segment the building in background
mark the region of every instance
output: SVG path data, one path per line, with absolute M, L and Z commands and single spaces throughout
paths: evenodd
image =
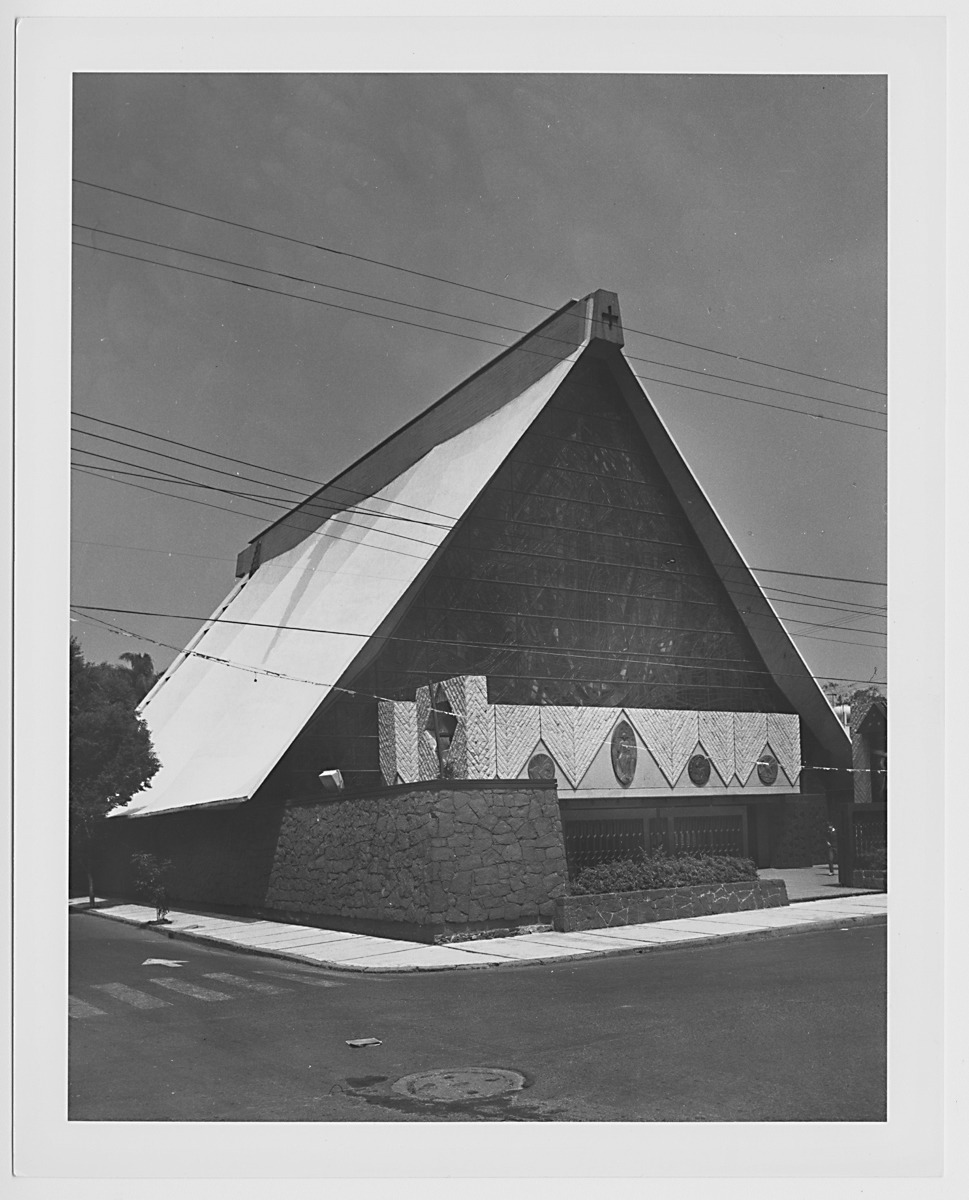
M 149 788 L 113 818 L 115 867 L 132 848 L 153 848 L 175 860 L 179 900 L 296 916 L 336 927 L 406 930 L 419 937 L 542 919 L 580 866 L 639 848 L 749 853 L 760 866 L 808 865 L 824 858 L 824 826 L 835 802 L 850 800 L 851 742 L 624 358 L 618 297 L 599 291 L 570 303 L 257 537 L 239 557 L 236 585 L 217 612 L 154 687 L 141 708 L 162 766 Z

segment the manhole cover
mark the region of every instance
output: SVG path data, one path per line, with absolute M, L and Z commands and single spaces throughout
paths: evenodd
M 453 1069 L 443 1069 L 419 1073 L 403 1077 L 392 1085 L 393 1091 L 417 1099 L 430 1101 L 449 1102 L 487 1098 L 506 1093 L 521 1090 L 525 1084 L 524 1076 L 514 1071 L 500 1068 L 465 1067 Z

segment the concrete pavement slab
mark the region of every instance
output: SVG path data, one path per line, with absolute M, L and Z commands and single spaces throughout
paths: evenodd
M 301 958 L 309 958 L 321 963 L 326 962 L 343 963 L 349 960 L 364 959 L 374 954 L 391 953 L 403 949 L 417 949 L 422 947 L 421 943 L 396 942 L 389 939 L 373 938 L 361 936 L 350 940 L 296 948 L 288 952 Z
M 369 970 L 388 970 L 397 971 L 420 970 L 437 970 L 451 968 L 473 968 L 499 964 L 511 960 L 483 954 L 471 954 L 446 946 L 423 945 L 387 953 L 378 953 L 355 959 L 346 960 L 340 964 L 345 967 L 359 965 Z
M 564 947 L 532 941 L 525 937 L 511 937 L 509 938 L 493 939 L 480 943 L 465 943 L 464 947 L 468 952 L 478 954 L 493 954 L 505 960 L 530 961 L 538 961 L 549 958 L 576 956 L 588 952 L 576 950 L 570 947 Z M 502 943 L 500 946 L 493 943 Z
M 595 952 L 620 948 L 621 938 L 616 936 L 604 937 L 597 931 L 558 932 L 536 935 L 535 945 L 543 944 L 558 947 Z M 630 947 L 640 944 L 633 936 L 626 939 Z

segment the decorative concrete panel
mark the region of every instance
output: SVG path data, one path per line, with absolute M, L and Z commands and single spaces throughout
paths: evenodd
M 384 782 L 388 786 L 392 786 L 396 781 L 397 770 L 396 765 L 396 733 L 394 715 L 394 702 L 382 700 L 378 702 L 379 759 L 381 772 Z
M 587 772 L 603 743 L 607 739 L 623 710 L 616 708 L 585 707 L 574 709 L 574 767 L 576 782 L 580 781 Z
M 734 774 L 734 729 L 733 714 L 729 712 L 702 711 L 698 714 L 699 724 L 699 738 L 718 773 L 725 784 L 729 784 Z
M 536 706 L 499 705 L 494 707 L 495 721 L 497 772 L 499 778 L 508 779 L 517 778 L 524 769 L 530 756 L 541 739 L 540 709 Z
M 768 731 L 767 714 L 759 713 L 733 713 L 735 770 L 741 783 L 746 784 L 756 764 L 767 738 Z
M 678 710 L 671 710 L 670 717 L 671 743 L 671 755 L 674 779 L 678 779 L 686 767 L 699 739 L 699 715 L 696 711 Z
M 799 777 L 801 768 L 800 725 L 797 714 L 768 714 L 768 741 L 783 770 L 793 785 Z
M 426 729 L 430 715 L 430 692 L 427 686 L 418 689 L 416 693 L 416 722 L 418 778 L 422 781 L 437 779 L 441 772 L 437 755 L 435 737 Z
M 411 783 L 419 779 L 418 754 L 418 732 L 415 701 L 379 701 L 378 706 L 379 750 L 381 771 L 386 785 L 391 786 L 398 782 Z
M 763 752 L 774 754 L 784 775 L 775 783 L 779 791 L 797 782 L 800 772 L 799 718 L 793 714 L 738 713 L 711 711 L 488 704 L 486 676 L 458 676 L 440 684 L 457 721 L 446 762 L 446 773 L 458 779 L 520 778 L 539 744 L 554 759 L 562 785 L 577 789 L 600 756 L 618 719 L 628 719 L 670 787 L 685 786 L 684 771 L 698 745 L 726 786 L 736 777 L 742 786 L 763 786 L 752 775 Z M 381 771 L 386 783 L 437 779 L 440 773 L 434 736 L 428 727 L 431 713 L 428 687 L 418 688 L 416 702 L 382 702 L 378 707 Z M 596 787 L 612 786 L 597 779 Z
M 472 779 L 494 778 L 496 774 L 496 740 L 494 707 L 487 702 L 487 679 L 483 676 L 463 676 L 444 682 L 445 693 L 459 721 L 454 744 L 456 749 L 459 733 L 461 737 L 460 760 L 453 756 L 449 756 L 456 769 L 456 777 Z
M 575 714 L 583 710 L 567 706 L 542 706 L 540 711 L 541 739 L 574 789 L 578 781 L 575 760 Z
M 630 723 L 642 739 L 670 786 L 674 785 L 679 773 L 674 762 L 672 712 L 667 710 L 626 709 L 624 712 Z

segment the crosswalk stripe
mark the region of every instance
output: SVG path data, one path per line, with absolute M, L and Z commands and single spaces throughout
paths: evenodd
M 269 984 L 250 980 L 228 973 L 217 972 L 215 973 L 204 973 L 204 977 L 209 979 L 265 994 L 281 994 L 290 990 Z
M 153 978 L 149 981 L 154 984 L 202 1001 L 219 1001 L 233 999 L 229 994 L 198 986 L 181 979 L 167 978 Z
M 69 1018 L 85 1018 L 100 1015 L 105 1015 L 104 1010 L 99 1009 L 88 1003 L 73 996 L 69 996 Z
M 267 971 L 263 970 L 258 972 L 259 974 L 266 975 L 276 978 L 299 982 L 309 986 L 320 987 L 337 987 L 344 985 L 340 982 L 334 981 L 311 976 L 307 976 L 296 973 L 277 971 Z
M 96 989 L 104 992 L 113 998 L 140 1009 L 148 1009 L 169 1006 L 169 1002 L 118 983 L 91 985 Z

